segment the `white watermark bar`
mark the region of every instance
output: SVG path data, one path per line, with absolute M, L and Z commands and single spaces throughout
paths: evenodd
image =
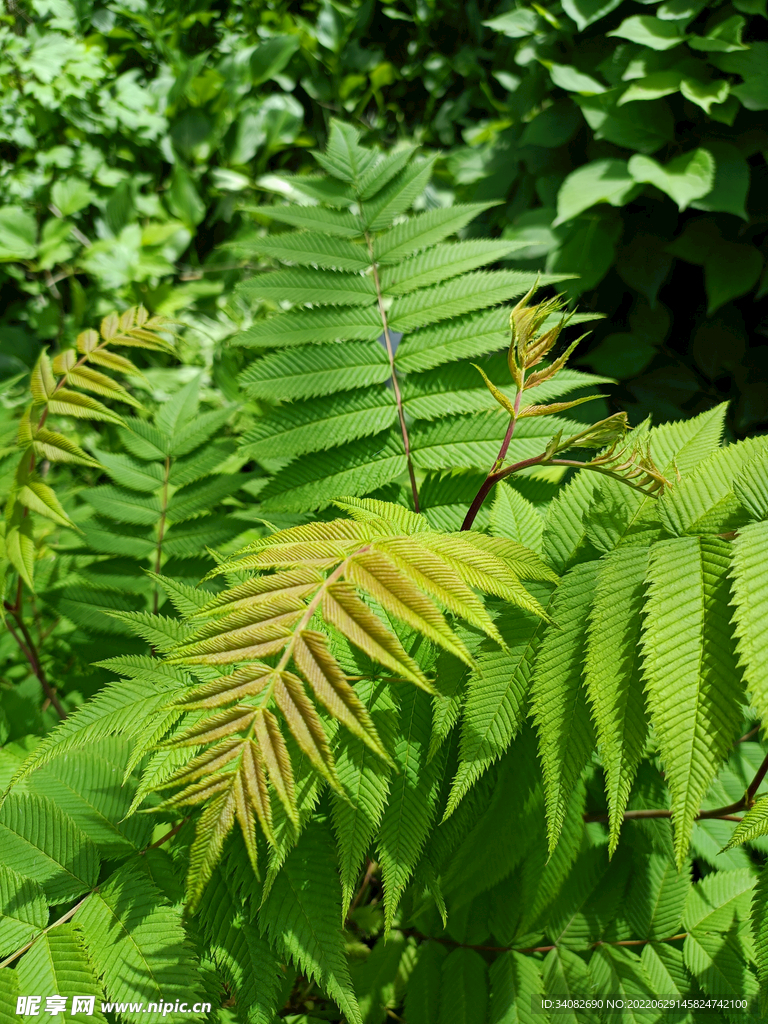
M 26 995 L 17 997 L 16 1016 L 33 1017 L 47 1015 L 54 1017 L 64 1013 L 91 1016 L 95 1014 L 96 996 L 77 996 L 65 997 L 57 995 L 51 996 Z M 99 1001 L 99 1006 L 102 1014 L 106 1012 L 152 1014 L 163 1017 L 169 1014 L 208 1014 L 211 1010 L 211 1002 L 197 1002 L 193 1004 L 177 1000 L 173 1002 L 145 1003 Z
M 642 996 L 612 995 L 586 998 L 533 995 L 531 999 L 531 1010 L 533 1014 L 572 1014 L 576 1011 L 594 1012 L 600 1015 L 606 1013 L 658 1014 L 663 1011 L 666 1015 L 696 1013 L 747 1013 L 757 1014 L 759 999 L 753 998 L 709 997 L 705 996 L 687 997 L 678 995 Z

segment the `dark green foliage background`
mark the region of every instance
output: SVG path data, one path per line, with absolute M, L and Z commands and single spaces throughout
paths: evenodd
M 768 982 L 766 750 L 755 723 L 767 721 L 768 449 L 761 435 L 721 445 L 726 411 L 731 433 L 760 431 L 759 369 L 716 324 L 755 321 L 764 263 L 751 191 L 760 194 L 763 43 L 739 41 L 763 23 L 761 11 L 697 10 L 673 0 L 653 12 L 527 9 L 292 10 L 89 9 L 43 0 L 10 16 L 2 41 L 6 143 L 0 234 L 6 304 L 0 382 L 0 494 L 7 495 L 0 575 L 6 629 L 0 631 L 0 771 L 0 807 L 0 1024 L 25 993 L 104 993 L 106 1021 L 140 1024 L 128 1000 L 209 999 L 215 1024 L 384 1024 L 532 1024 L 536 994 L 755 998 Z M 556 306 L 491 308 L 524 295 L 541 270 L 583 309 L 571 324 L 602 323 L 580 354 L 586 373 L 563 368 Z M 522 390 L 544 402 L 603 386 L 603 371 L 620 378 L 607 403 L 520 405 Z M 345 679 L 357 684 L 391 764 L 354 739 L 368 715 Z M 323 178 L 290 175 L 310 168 L 332 112 Z M 655 415 L 625 436 L 625 411 L 609 417 L 608 403 Z M 134 304 L 182 318 L 176 346 L 161 337 L 171 325 Z M 435 583 L 457 633 L 430 612 Z M 296 575 L 246 578 L 252 566 L 296 569 Z M 592 462 L 555 456 L 608 445 Z M 508 239 L 442 241 L 466 230 Z M 613 1020 L 590 1011 L 567 1015 L 576 1024 Z M 489 393 L 469 361 L 477 358 L 494 380 Z M 304 189 L 335 207 L 298 205 Z M 715 405 L 719 383 L 742 397 Z M 257 678 L 219 672 L 246 662 Z M 269 700 L 281 717 L 242 704 Z
M 698 411 L 730 398 L 729 426 L 737 436 L 764 429 L 768 393 L 766 331 L 767 63 L 765 0 L 738 0 L 733 4 L 672 0 L 666 4 L 581 0 L 512 9 L 508 3 L 401 1 L 394 3 L 190 3 L 144 2 L 98 5 L 85 0 L 13 0 L 0 24 L 0 297 L 0 374 L 12 375 L 33 361 L 40 341 L 67 336 L 109 309 L 140 301 L 157 312 L 195 317 L 200 326 L 188 346 L 186 361 L 214 365 L 218 385 L 229 391 L 233 357 L 215 343 L 233 333 L 254 312 L 230 300 L 238 263 L 220 246 L 245 231 L 240 205 L 262 201 L 273 170 L 310 168 L 301 152 L 324 144 L 328 119 L 335 113 L 365 129 L 365 141 L 388 144 L 405 135 L 441 152 L 428 204 L 500 199 L 471 231 L 531 241 L 515 266 L 581 273 L 569 292 L 586 308 L 607 314 L 580 355 L 583 367 L 619 378 L 614 407 L 629 408 L 635 422 L 650 411 L 657 422 Z M 683 211 L 663 189 L 646 183 L 614 203 L 594 202 L 553 228 L 561 185 L 573 171 L 608 160 L 621 170 L 638 152 L 662 165 L 697 148 L 715 155 L 715 188 Z M 661 73 L 667 95 L 616 105 L 627 87 L 655 88 Z

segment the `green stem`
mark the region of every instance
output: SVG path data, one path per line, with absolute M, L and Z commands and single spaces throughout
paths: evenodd
M 161 514 L 159 522 L 154 572 L 159 575 L 162 564 L 162 548 L 166 527 L 166 522 L 168 503 L 168 493 L 170 466 L 171 466 L 170 456 L 166 456 L 164 474 L 162 489 L 161 506 Z M 156 584 L 153 599 L 153 614 L 158 614 L 159 606 L 159 589 Z
M 409 436 L 403 406 L 403 402 L 396 371 L 394 355 L 394 349 L 391 339 L 378 272 L 378 265 L 374 256 L 372 241 L 370 234 L 366 231 L 365 236 L 371 261 L 372 271 L 377 297 L 379 313 L 382 323 L 386 348 L 389 360 L 393 390 L 396 402 L 413 499 L 415 512 L 420 512 L 417 484 L 411 454 Z
M 63 915 L 36 935 L 23 946 L 0 963 L 0 969 L 5 968 L 30 948 L 41 937 L 53 929 L 65 923 L 70 920 L 91 894 L 90 891 L 73 907 Z

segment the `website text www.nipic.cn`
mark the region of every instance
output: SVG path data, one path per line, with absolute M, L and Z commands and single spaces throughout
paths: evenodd
M 39 1016 L 43 1014 L 54 1016 L 64 1013 L 90 1015 L 95 1015 L 95 996 L 73 996 L 69 998 L 57 995 L 45 997 L 33 995 L 17 997 L 16 1015 L 29 1016 Z M 139 1003 L 100 1002 L 101 1013 L 110 1012 L 123 1013 L 128 1012 L 148 1014 L 157 1014 L 163 1017 L 171 1013 L 194 1014 L 205 1014 L 211 1012 L 211 1004 L 207 1002 L 197 1002 L 191 1005 L 177 999 L 175 1002 Z

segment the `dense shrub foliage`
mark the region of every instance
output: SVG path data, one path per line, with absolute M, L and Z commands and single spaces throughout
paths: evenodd
M 497 200 L 473 230 L 479 235 L 526 242 L 510 258 L 517 269 L 581 274 L 566 287 L 587 309 L 609 315 L 580 354 L 584 367 L 627 383 L 612 393 L 614 406 L 662 420 L 709 409 L 729 398 L 728 426 L 738 437 L 764 424 L 766 349 L 752 343 L 765 335 L 766 19 L 762 1 L 650 3 L 581 0 L 533 5 L 413 0 L 250 4 L 201 0 L 183 5 L 135 0 L 126 5 L 61 0 L 14 0 L 0 26 L 0 198 L 3 374 L 33 365 L 41 340 L 74 339 L 82 324 L 139 301 L 159 313 L 195 312 L 196 330 L 185 338 L 187 359 L 214 366 L 225 393 L 232 366 L 217 344 L 248 321 L 251 309 L 230 299 L 238 261 L 216 245 L 239 237 L 244 227 L 240 204 L 260 202 L 278 169 L 307 170 L 309 147 L 323 144 L 332 113 L 351 118 L 373 143 L 413 137 L 439 155 L 426 207 Z
M 4 678 L 0 690 L 0 1006 L 10 1018 L 18 997 L 94 995 L 102 1019 L 136 1022 L 149 1002 L 168 1005 L 164 1019 L 184 1019 L 176 1003 L 211 1002 L 210 1021 L 495 1024 L 535 1021 L 532 999 L 604 1000 L 601 1005 L 551 1016 L 583 1024 L 613 1018 L 605 997 L 709 1000 L 707 1011 L 658 1005 L 636 1016 L 647 1021 L 758 1020 L 767 979 L 765 750 L 759 729 L 768 712 L 766 673 L 768 446 L 763 436 L 724 442 L 725 405 L 658 426 L 606 408 L 600 377 L 567 367 L 580 341 L 575 325 L 595 315 L 567 309 L 567 294 L 541 298 L 538 287 L 572 288 L 573 277 L 508 267 L 522 240 L 465 237 L 489 204 L 425 204 L 435 160 L 406 142 L 384 152 L 363 144 L 356 128 L 334 120 L 313 172 L 270 181 L 287 198 L 244 212 L 234 254 L 250 262 L 231 308 L 260 303 L 234 334 L 229 366 L 244 366 L 220 391 L 202 367 L 176 365 L 188 327 L 136 304 L 42 347 L 31 371 L 6 378 L 2 388 Z

